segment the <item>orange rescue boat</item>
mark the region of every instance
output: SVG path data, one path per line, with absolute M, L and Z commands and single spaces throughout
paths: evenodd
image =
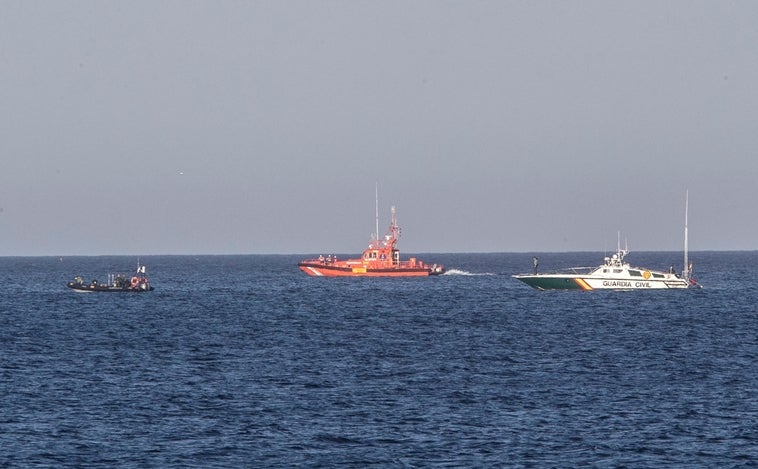
M 335 257 L 330 256 L 304 260 L 298 264 L 300 270 L 312 276 L 343 277 L 409 277 L 439 275 L 445 272 L 444 266 L 437 264 L 429 265 L 413 257 L 406 261 L 400 261 L 400 251 L 395 247 L 400 235 L 400 229 L 397 224 L 395 214 L 395 208 L 391 207 L 391 223 L 386 235 L 381 239 L 372 239 L 367 249 L 363 251 L 362 257 L 358 259 L 339 260 Z

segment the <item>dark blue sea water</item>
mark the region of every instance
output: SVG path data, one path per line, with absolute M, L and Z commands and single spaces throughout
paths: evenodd
M 419 258 L 455 269 L 449 275 L 419 279 L 331 279 L 307 277 L 295 267 L 300 256 L 143 256 L 155 291 L 143 294 L 77 294 L 64 286 L 75 275 L 106 280 L 108 273 L 131 273 L 137 262 L 131 257 L 0 258 L 3 291 L 0 301 L 0 467 L 117 467 L 282 467 L 303 466 L 390 467 L 756 467 L 758 455 L 758 252 L 692 254 L 702 290 L 623 292 L 537 292 L 512 279 L 510 274 L 530 270 L 532 254 L 425 254 Z M 545 269 L 600 263 L 602 253 L 542 254 L 539 263 Z M 631 263 L 654 268 L 682 267 L 680 253 L 631 253 Z

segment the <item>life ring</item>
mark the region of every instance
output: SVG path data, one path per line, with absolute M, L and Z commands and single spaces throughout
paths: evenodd
M 139 282 L 139 281 L 138 277 L 135 276 L 131 278 L 131 285 L 133 288 L 137 286 Z

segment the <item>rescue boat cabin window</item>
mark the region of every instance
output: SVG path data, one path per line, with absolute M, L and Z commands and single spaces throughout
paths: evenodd
M 376 251 L 370 251 L 369 253 L 368 251 L 364 257 L 364 258 L 368 260 L 371 259 L 376 259 L 378 256 L 378 252 Z
M 642 276 L 641 272 L 636 270 L 631 270 L 630 268 L 629 273 L 632 276 L 638 277 L 642 277 Z

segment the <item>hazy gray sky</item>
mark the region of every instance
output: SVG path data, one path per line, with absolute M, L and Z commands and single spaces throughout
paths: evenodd
M 374 230 L 374 186 L 379 183 L 381 231 L 387 227 L 390 205 L 395 205 L 403 235 L 399 246 L 404 252 L 543 251 L 612 249 L 619 229 L 633 250 L 678 250 L 682 247 L 685 189 L 690 190 L 690 250 L 758 249 L 758 184 L 758 1 L 693 1 L 88 1 L 38 2 L 0 1 L 0 255 L 255 253 L 359 253 Z

